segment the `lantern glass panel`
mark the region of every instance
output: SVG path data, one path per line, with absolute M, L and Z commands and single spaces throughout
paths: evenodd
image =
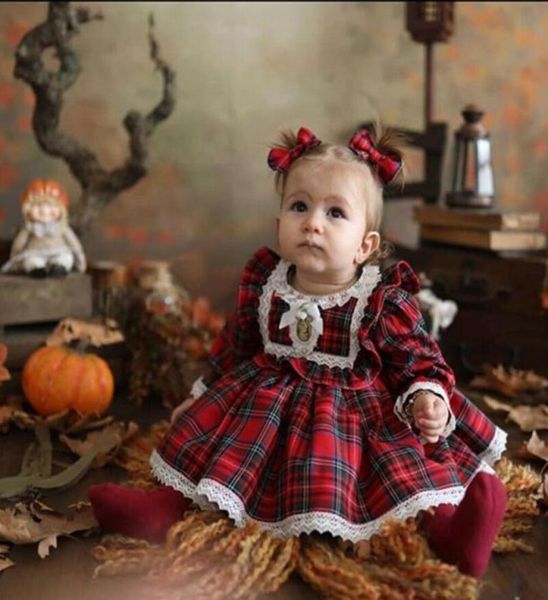
M 477 161 L 477 193 L 481 196 L 494 196 L 494 181 L 491 163 L 491 150 L 490 141 L 487 139 L 480 139 L 476 141 Z

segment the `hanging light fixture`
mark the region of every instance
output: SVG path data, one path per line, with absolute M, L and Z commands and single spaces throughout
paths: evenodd
M 492 153 L 490 136 L 481 122 L 484 113 L 475 105 L 471 104 L 466 106 L 462 112 L 465 122 L 455 133 L 453 167 L 451 188 L 446 197 L 446 204 L 453 207 L 488 208 L 493 207 L 495 200 L 494 178 L 491 160 Z

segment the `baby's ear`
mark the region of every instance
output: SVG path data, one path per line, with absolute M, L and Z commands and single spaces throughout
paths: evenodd
M 363 264 L 367 259 L 370 256 L 379 248 L 380 244 L 380 235 L 377 231 L 372 231 L 367 233 L 364 237 L 360 248 L 357 254 L 356 259 L 356 264 Z

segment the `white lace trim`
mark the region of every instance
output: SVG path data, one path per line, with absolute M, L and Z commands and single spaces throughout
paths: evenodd
M 449 411 L 450 418 L 444 430 L 441 435 L 444 437 L 448 437 L 454 430 L 456 426 L 456 419 L 451 409 L 448 397 L 446 391 L 439 383 L 430 381 L 419 381 L 414 383 L 401 395 L 397 399 L 395 404 L 394 411 L 399 420 L 411 426 L 405 412 L 405 404 L 409 397 L 419 390 L 427 390 L 432 392 L 439 396 L 445 403 Z
M 488 448 L 482 452 L 478 457 L 491 466 L 495 464 L 501 457 L 507 446 L 507 433 L 498 427 L 496 427 L 494 436 Z
M 287 278 L 290 265 L 286 260 L 281 259 L 264 286 L 259 300 L 259 324 L 265 352 L 280 358 L 299 358 L 306 357 L 307 360 L 330 367 L 352 368 L 359 350 L 359 339 L 358 332 L 364 309 L 371 294 L 381 279 L 381 274 L 378 266 L 365 266 L 360 277 L 351 287 L 338 293 L 324 296 L 314 296 L 302 294 L 289 285 Z M 291 306 L 300 301 L 304 303 L 314 302 L 322 310 L 344 305 L 351 297 L 357 298 L 350 326 L 350 346 L 348 356 L 341 356 L 313 351 L 320 334 L 313 330 L 310 340 L 304 342 L 299 339 L 296 332 L 296 323 L 290 324 L 290 337 L 293 343 L 291 346 L 272 342 L 269 337 L 268 326 L 268 317 L 274 292 Z
M 226 511 L 237 527 L 241 527 L 250 522 L 257 523 L 262 529 L 267 530 L 274 536 L 283 538 L 296 537 L 303 533 L 309 534 L 313 532 L 328 533 L 355 542 L 369 538 L 380 531 L 386 522 L 393 519 L 404 520 L 410 517 L 415 517 L 420 511 L 446 503 L 457 505 L 463 498 L 466 488 L 462 486 L 456 486 L 451 488 L 421 492 L 395 507 L 376 520 L 361 524 L 351 523 L 336 514 L 316 511 L 292 516 L 277 522 L 270 522 L 254 519 L 246 513 L 244 505 L 238 496 L 225 486 L 211 479 L 204 478 L 196 485 L 183 475 L 170 466 L 154 451 L 150 460 L 153 473 L 158 480 L 181 492 L 184 496 L 194 501 L 203 510 L 218 509 Z M 488 465 L 482 462 L 477 471 L 494 472 Z
M 205 384 L 202 376 L 195 380 L 190 391 L 190 397 L 194 398 L 198 398 L 206 392 L 208 388 Z

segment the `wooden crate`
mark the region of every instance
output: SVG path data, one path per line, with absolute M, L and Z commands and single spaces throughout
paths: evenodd
M 29 354 L 43 343 L 55 326 L 58 321 L 66 317 L 89 319 L 92 315 L 92 293 L 91 278 L 88 274 L 71 273 L 65 277 L 37 279 L 20 275 L 0 275 L 0 340 L 8 346 L 7 368 L 19 369 Z

